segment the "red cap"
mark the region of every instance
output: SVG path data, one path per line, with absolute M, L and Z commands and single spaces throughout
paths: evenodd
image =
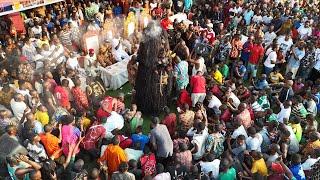
M 90 50 L 89 48 L 89 53 L 94 53 L 94 49 L 92 47 Z

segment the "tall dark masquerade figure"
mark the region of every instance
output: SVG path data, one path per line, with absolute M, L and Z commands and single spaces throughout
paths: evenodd
M 166 106 L 171 94 L 173 78 L 171 55 L 170 50 L 167 33 L 160 27 L 159 23 L 152 21 L 148 25 L 143 32 L 143 37 L 139 47 L 138 55 L 137 56 L 137 60 L 139 63 L 135 89 L 136 91 L 136 102 L 139 108 L 143 112 L 149 114 L 153 114 L 158 113 Z

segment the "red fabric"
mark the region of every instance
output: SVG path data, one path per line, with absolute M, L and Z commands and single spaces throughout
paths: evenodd
M 221 99 L 221 98 L 223 95 L 223 93 L 220 89 L 218 85 L 214 85 L 211 89 L 211 91 L 213 94 L 214 95 L 220 99 Z
M 183 108 L 185 103 L 186 104 L 188 104 L 191 108 L 192 103 L 191 98 L 188 92 L 185 90 L 185 89 L 181 91 L 180 96 L 177 102 L 177 106 L 181 108 Z
M 215 40 L 215 35 L 214 31 L 209 32 L 207 29 L 204 29 L 203 32 L 204 33 L 206 38 L 209 42 L 210 44 L 214 44 L 213 43 Z
M 83 140 L 81 144 L 81 145 L 84 149 L 89 150 L 97 148 L 96 145 L 100 138 L 104 138 L 105 137 L 106 129 L 101 125 L 94 125 L 96 126 L 91 126 L 87 132 L 84 139 Z
M 10 19 L 12 23 L 11 28 L 11 29 L 15 29 L 16 33 L 26 34 L 24 33 L 26 33 L 25 25 L 24 27 L 24 21 L 19 12 L 15 12 L 17 13 L 8 14 L 7 17 L 8 18 Z
M 165 30 L 169 30 L 168 29 L 171 24 L 172 27 L 173 24 L 169 18 L 164 18 L 166 19 L 162 19 L 160 25 L 161 23 L 161 27 Z
M 196 76 L 192 76 L 190 86 L 191 84 L 192 89 L 192 93 L 206 93 L 206 81 L 204 77 L 203 76 L 195 75 Z
M 97 119 L 100 120 L 101 120 L 101 118 L 105 117 L 109 117 L 110 115 L 111 110 L 112 112 L 113 106 L 113 97 L 108 96 L 106 97 L 105 98 L 105 99 L 101 101 L 101 106 L 98 110 L 96 114 Z
M 293 28 L 292 29 L 292 39 L 297 39 L 299 37 L 299 33 L 298 33 L 297 29 Z
M 156 171 L 156 167 L 155 169 L 156 163 L 156 159 L 154 154 L 152 153 L 149 155 L 144 155 L 140 158 L 141 168 L 144 176 L 149 175 L 154 175 Z
M 278 174 L 281 174 L 285 173 L 285 172 L 281 164 L 279 163 L 272 163 L 271 167 L 272 171 Z
M 232 114 L 230 110 L 228 109 L 223 112 L 222 113 L 220 116 L 220 119 L 225 122 L 230 122 L 231 120 Z
M 166 127 L 167 127 L 170 134 L 172 136 L 174 135 L 176 128 L 176 120 L 177 118 L 175 113 L 171 113 L 165 117 L 162 122 L 162 124 L 166 125 Z
M 247 90 L 242 94 L 242 98 L 240 99 L 244 100 L 250 97 L 251 94 L 249 90 Z
M 70 105 L 68 92 L 61 86 L 56 86 L 55 90 L 54 91 L 55 94 L 57 99 L 58 100 L 60 105 L 64 108 L 69 109 L 71 105 Z
M 257 64 L 260 62 L 258 62 L 261 57 L 263 57 L 264 53 L 264 47 L 263 49 L 262 45 L 255 44 L 249 49 L 251 53 L 250 52 L 249 61 L 252 64 Z
M 76 104 L 76 109 L 81 112 L 82 111 L 84 111 L 88 109 L 89 107 L 89 105 L 87 97 L 85 93 L 86 92 L 84 92 L 79 88 L 81 87 L 73 87 L 72 92 L 74 98 L 75 106 Z
M 251 106 L 250 107 L 249 105 L 248 110 L 250 114 L 251 119 L 254 119 L 254 112 Z
M 120 141 L 120 142 L 119 146 L 123 149 L 125 149 L 131 147 L 133 143 L 131 138 L 128 138 L 121 135 L 118 136 L 118 137 Z
M 155 15 L 160 16 L 162 16 L 163 12 L 163 9 L 159 7 L 158 9 L 157 7 L 153 9 L 153 10 L 155 14 Z
M 96 115 L 97 119 L 100 120 L 104 117 L 109 117 L 110 115 L 110 113 L 106 111 L 104 111 L 101 107 L 97 110 Z

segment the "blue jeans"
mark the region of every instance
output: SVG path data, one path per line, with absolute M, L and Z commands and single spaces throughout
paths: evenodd
M 256 77 L 257 71 L 257 65 L 255 64 L 248 63 L 247 67 L 247 71 L 246 75 L 248 79 L 249 77 L 248 76 L 250 72 L 251 77 L 254 78 Z
M 264 67 L 264 72 L 267 76 L 268 78 L 269 76 L 269 75 L 273 70 L 273 68 L 269 68 L 265 66 Z

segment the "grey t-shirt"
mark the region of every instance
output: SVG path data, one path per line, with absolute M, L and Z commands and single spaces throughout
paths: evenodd
M 158 124 L 156 127 L 151 130 L 151 134 L 150 141 L 155 143 L 157 147 L 157 156 L 159 157 L 163 157 L 165 158 L 169 156 L 172 156 L 173 152 L 173 143 L 168 130 L 166 126 L 161 124 Z

